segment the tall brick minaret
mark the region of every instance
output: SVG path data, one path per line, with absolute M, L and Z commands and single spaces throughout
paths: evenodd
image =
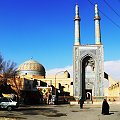
M 75 41 L 74 45 L 80 45 L 80 21 L 79 12 L 79 8 L 77 4 L 76 3 L 75 10 L 75 17 L 74 22 L 75 20 Z
M 101 38 L 100 25 L 100 18 L 98 9 L 98 5 L 96 3 L 95 6 L 95 15 L 94 19 L 95 23 L 95 43 L 97 44 L 101 44 Z

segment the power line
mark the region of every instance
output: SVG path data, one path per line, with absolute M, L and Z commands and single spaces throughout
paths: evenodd
M 112 6 L 111 8 L 111 5 L 105 0 L 104 0 L 105 4 L 118 16 L 120 19 L 120 14 L 118 14 L 115 10 L 115 8 L 114 10 Z
M 120 29 L 120 25 L 119 25 L 109 17 L 103 12 L 99 9 L 100 12 L 111 22 L 117 27 Z M 89 0 L 88 1 L 89 3 L 94 6 L 94 4 Z

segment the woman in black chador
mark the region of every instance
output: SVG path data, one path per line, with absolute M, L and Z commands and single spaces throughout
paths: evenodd
M 82 109 L 83 108 L 84 100 L 83 101 L 82 96 L 79 101 L 80 103 L 80 108 Z
M 109 114 L 109 105 L 106 99 L 104 99 L 102 105 L 102 114 L 107 115 Z

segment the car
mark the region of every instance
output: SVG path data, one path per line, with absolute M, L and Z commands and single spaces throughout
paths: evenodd
M 18 104 L 15 100 L 14 102 L 11 98 L 4 97 L 0 97 L 0 108 L 3 109 L 7 109 L 9 111 L 13 110 L 14 108 L 18 108 Z

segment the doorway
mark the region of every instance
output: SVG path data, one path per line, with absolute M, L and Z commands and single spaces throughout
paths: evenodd
M 86 100 L 92 100 L 92 89 L 86 89 L 85 91 L 86 95 L 86 97 L 85 95 Z
M 82 61 L 82 78 L 81 85 L 82 91 L 81 89 L 82 96 L 84 99 L 85 100 L 90 100 L 91 102 L 92 98 L 92 94 L 93 84 L 90 84 L 94 82 L 93 81 L 95 77 L 93 74 L 94 74 L 95 68 L 95 62 L 93 58 L 89 55 L 88 55 L 86 56 L 85 57 Z M 89 86 L 88 84 L 89 82 Z

